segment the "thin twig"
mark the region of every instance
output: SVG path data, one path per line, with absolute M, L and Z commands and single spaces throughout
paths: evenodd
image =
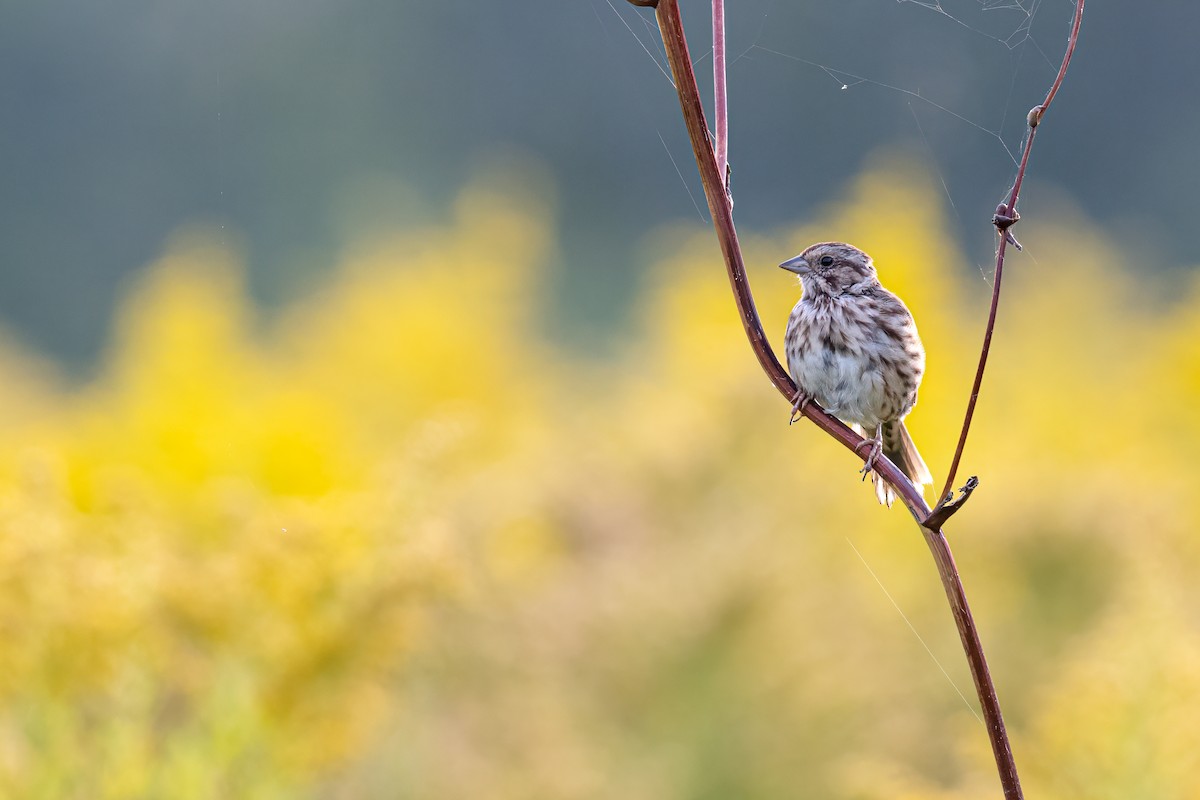
M 971 476 L 960 489 L 958 498 L 947 496 L 929 515 L 924 524 L 930 527 L 941 528 L 949 518 L 965 504 L 979 484 L 977 476 Z
M 683 115 L 742 323 L 757 359 L 770 380 L 789 403 L 797 390 L 794 383 L 777 358 L 767 340 L 750 290 L 733 220 L 730 200 L 708 139 L 708 131 L 676 0 L 628 0 L 636 5 L 653 5 L 674 78 Z M 934 559 L 969 664 L 991 742 L 1006 800 L 1021 800 L 1023 796 L 994 685 L 951 550 L 941 530 L 925 525 L 931 512 L 916 488 L 887 458 L 877 459 L 874 468 L 895 487 L 917 522 Z M 812 403 L 803 412 L 812 422 L 862 459 L 862 438 Z
M 1035 136 L 1040 122 L 1061 86 L 1074 53 L 1083 15 L 1085 0 L 1076 0 L 1075 11 L 1065 54 L 1057 75 L 1043 102 L 1031 109 L 1027 116 L 1029 130 L 1016 177 L 1007 201 L 999 205 L 992 221 L 1000 237 L 996 253 L 996 263 L 990 307 L 979 359 L 958 441 L 944 486 L 939 496 L 941 500 L 934 511 L 943 522 L 949 515 L 939 515 L 952 496 L 952 487 L 962 458 L 986 367 L 998 308 L 1006 248 L 1010 242 L 1020 250 L 1020 246 L 1009 230 L 1020 218 L 1016 208 Z
M 715 137 L 715 144 L 714 148 L 718 175 L 722 175 L 728 191 L 728 121 L 726 71 L 726 54 L 724 0 L 712 0 L 713 54 Z
M 676 84 L 683 114 L 719 243 L 728 268 L 728 275 L 743 326 L 761 366 L 773 384 L 790 402 L 797 390 L 792 379 L 775 355 L 766 336 L 752 296 L 724 182 L 718 171 L 709 138 L 707 125 L 678 11 L 676 0 L 653 0 L 656 4 L 658 20 L 668 58 Z M 877 458 L 875 470 L 896 488 L 905 504 L 919 522 L 927 516 L 929 510 L 921 494 L 887 458 Z M 814 403 L 804 408 L 804 415 L 865 461 L 863 439 L 838 419 L 828 415 Z M 629 0 L 637 4 L 651 0 Z

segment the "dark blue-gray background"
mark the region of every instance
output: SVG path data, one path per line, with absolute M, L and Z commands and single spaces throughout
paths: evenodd
M 190 223 L 220 224 L 244 250 L 254 296 L 268 309 L 335 265 L 338 251 L 362 224 L 409 226 L 438 219 L 481 164 L 519 151 L 544 160 L 556 184 L 561 259 L 547 315 L 550 334 L 579 342 L 618 327 L 625 301 L 638 287 L 638 240 L 664 221 L 699 217 L 699 192 L 672 89 L 644 47 L 658 52 L 651 12 L 614 0 L 455 3 L 366 0 L 189 0 L 154 3 L 4 3 L 0 42 L 0 322 L 33 348 L 84 370 L 105 347 L 111 313 L 129 277 L 156 258 L 173 230 Z M 1041 99 L 1062 55 L 1072 8 L 1067 0 L 905 2 L 890 0 L 729 2 L 732 158 L 739 225 L 759 229 L 800 220 L 837 194 L 880 148 L 901 148 L 919 157 L 934 179 L 944 181 L 954 231 L 977 268 L 992 245 L 987 220 L 1012 178 L 1027 109 Z M 1023 209 L 1068 198 L 1138 252 L 1138 268 L 1171 269 L 1195 262 L 1199 124 L 1194 33 L 1200 26 L 1200 5 L 1091 3 L 1073 69 L 1038 141 Z M 709 74 L 707 1 L 683 0 L 702 84 Z

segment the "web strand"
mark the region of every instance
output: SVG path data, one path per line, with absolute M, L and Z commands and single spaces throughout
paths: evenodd
M 1003 104 L 992 104 L 984 114 L 998 113 L 998 122 L 980 121 L 977 112 L 968 112 L 912 83 L 884 79 L 805 57 L 807 51 L 791 51 L 791 45 L 772 44 L 774 29 L 770 23 L 780 7 L 777 0 L 762 0 L 756 3 L 739 4 L 737 12 L 750 27 L 751 43 L 730 41 L 729 52 L 730 81 L 737 80 L 737 65 L 743 62 L 781 59 L 820 71 L 841 91 L 867 86 L 902 96 L 907 101 L 915 134 L 920 137 L 930 155 L 932 168 L 956 219 L 963 220 L 952 188 L 954 169 L 948 173 L 935 143 L 945 125 L 961 125 L 994 141 L 1015 170 L 1019 163 L 1019 144 L 1006 140 L 1005 133 L 1013 116 L 1012 105 L 1023 71 L 1036 62 L 1055 67 L 1034 36 L 1033 24 L 1046 0 L 958 0 L 954 4 L 943 0 L 895 0 L 896 5 L 913 7 L 917 16 L 928 12 L 953 23 L 955 28 L 993 43 L 1002 52 L 1017 51 L 1007 60 L 1010 79 L 995 90 L 1004 94 Z M 619 18 L 626 35 L 631 35 L 673 89 L 674 84 L 652 15 L 630 12 L 630 7 L 618 7 L 619 0 L 604 0 L 610 12 Z M 659 138 L 701 219 L 707 218 L 666 139 L 659 131 Z M 693 67 L 713 57 L 710 48 L 693 53 Z M 1032 61 L 1024 57 L 1027 49 L 1036 54 Z M 739 38 L 735 28 L 730 31 L 731 39 Z M 593 2 L 593 10 L 600 17 L 599 5 Z M 921 113 L 921 105 L 934 113 Z M 945 36 L 959 36 L 946 29 Z
M 922 95 L 919 90 L 915 91 L 884 82 L 878 81 L 843 70 L 831 68 L 816 62 L 755 44 L 754 48 L 773 55 L 820 69 L 838 83 L 843 90 L 862 84 L 866 84 L 897 92 L 919 101 L 997 140 L 1015 167 L 1018 163 L 1017 157 L 1004 141 L 1000 132 L 986 127 Z M 916 0 L 906 0 L 912 3 Z
M 878 576 L 851 540 L 847 536 L 846 541 L 874 580 L 913 634 L 917 639 L 949 683 L 981 725 L 984 724 L 983 720 L 920 634 L 893 597 L 888 591 Z

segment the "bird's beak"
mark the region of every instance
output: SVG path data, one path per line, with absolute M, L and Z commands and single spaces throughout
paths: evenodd
M 784 269 L 802 276 L 810 274 L 811 270 L 809 265 L 803 256 L 797 256 L 780 264 L 780 268 Z

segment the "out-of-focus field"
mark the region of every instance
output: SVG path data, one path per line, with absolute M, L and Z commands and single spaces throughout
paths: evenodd
M 556 267 L 551 210 L 515 182 L 496 178 L 467 188 L 443 226 L 363 243 L 347 252 L 335 278 L 268 321 L 245 300 L 237 259 L 214 234 L 183 233 L 127 296 L 108 362 L 86 387 L 66 388 L 11 346 L 0 365 L 0 796 L 28 798 L 645 798 L 994 798 L 999 787 L 953 625 L 927 551 L 905 510 L 879 508 L 850 455 L 805 423 L 787 427 L 788 406 L 763 379 L 739 327 L 711 232 L 698 225 L 667 231 L 645 247 L 657 264 L 617 355 L 589 361 L 546 343 L 538 311 Z M 1139 273 L 1139 257 L 1065 209 L 1061 217 L 1021 223 L 1027 253 L 1012 258 L 997 337 L 964 469 L 983 485 L 949 527 L 1031 798 L 1187 798 L 1200 796 L 1200 469 L 1200 285 Z M 774 265 L 816 239 L 849 239 L 874 254 L 882 278 L 914 311 L 929 352 L 928 376 L 909 426 L 936 475 L 944 476 L 974 363 L 988 287 L 949 242 L 935 189 L 900 164 L 881 164 L 809 227 L 765 237 L 742 231 L 767 330 L 779 335 L 799 287 Z

